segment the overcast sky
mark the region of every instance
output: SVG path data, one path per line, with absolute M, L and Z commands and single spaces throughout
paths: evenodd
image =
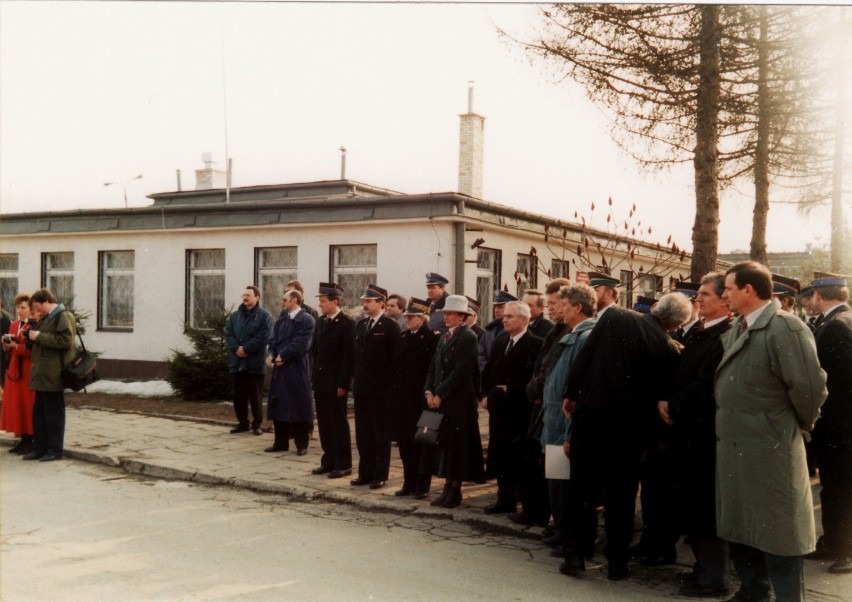
M 670 232 L 681 246 L 690 247 L 694 210 L 693 172 L 690 164 L 659 175 L 643 173 L 609 138 L 607 120 L 572 82 L 560 82 L 540 64 L 531 63 L 518 48 L 498 37 L 497 26 L 523 37 L 534 29 L 538 14 L 535 6 L 435 4 L 329 4 L 121 2 L 99 3 L 1 2 L 0 12 L 0 213 L 122 206 L 125 183 L 130 207 L 149 205 L 148 194 L 176 190 L 176 170 L 182 170 L 184 189 L 191 189 L 204 151 L 225 167 L 225 143 L 234 162 L 234 186 L 336 179 L 340 176 L 340 146 L 347 146 L 347 178 L 407 193 L 456 191 L 459 114 L 467 111 L 467 80 L 475 81 L 474 111 L 486 117 L 484 199 L 568 220 L 612 196 L 619 220 L 635 202 L 640 217 L 663 242 Z M 805 218 L 793 210 L 773 207 L 769 220 L 769 251 L 800 250 L 809 242 L 824 246 L 829 240 L 827 211 Z M 719 252 L 748 247 L 753 193 L 747 182 L 724 193 Z M 600 209 L 594 225 L 603 226 Z

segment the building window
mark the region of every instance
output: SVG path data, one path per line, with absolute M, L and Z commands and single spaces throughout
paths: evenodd
M 620 270 L 620 277 L 621 289 L 623 293 L 619 298 L 619 304 L 623 306 L 623 307 L 632 308 L 634 303 L 633 301 L 634 297 L 633 293 L 634 281 L 634 275 L 632 271 L 628 270 Z
M 286 283 L 297 278 L 297 247 L 277 247 L 273 248 L 255 248 L 255 281 L 260 290 L 261 296 L 261 306 L 275 316 L 280 313 L 281 299 Z
M 477 257 L 476 286 L 476 297 L 481 303 L 481 313 L 478 319 L 479 326 L 483 326 L 491 320 L 494 296 L 494 292 L 501 287 L 501 251 L 479 247 Z
M 0 299 L 5 309 L 14 316 L 14 297 L 19 293 L 18 275 L 19 257 L 17 253 L 12 254 L 0 254 Z
M 537 287 L 537 260 L 534 256 L 526 254 L 518 254 L 517 259 L 517 273 L 516 280 L 517 284 L 516 295 L 519 299 L 523 296 L 524 292 L 528 289 Z
M 557 259 L 553 259 L 551 263 L 551 279 L 562 278 L 566 279 L 570 279 L 569 275 L 570 273 L 569 266 L 569 262 L 566 260 Z
M 187 288 L 185 318 L 187 325 L 194 328 L 202 327 L 206 317 L 216 312 L 223 311 L 225 306 L 225 249 L 209 249 L 205 250 L 187 250 Z
M 654 298 L 658 292 L 662 292 L 662 287 L 663 281 L 661 277 L 654 275 L 641 274 L 638 278 L 638 284 L 637 289 L 638 295 Z
M 73 307 L 74 299 L 74 252 L 62 252 L 60 253 L 42 253 L 42 286 L 51 290 L 59 301 L 68 307 Z
M 134 251 L 104 251 L 99 254 L 98 329 L 114 329 L 125 330 L 133 328 L 134 298 L 134 278 L 135 256 Z
M 341 286 L 344 290 L 341 300 L 342 306 L 350 309 L 359 308 L 361 304 L 359 298 L 370 283 L 376 283 L 377 269 L 377 245 L 343 245 L 331 247 L 330 272 L 330 279 Z

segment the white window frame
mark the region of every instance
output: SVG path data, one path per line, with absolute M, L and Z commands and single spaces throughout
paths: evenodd
M 99 251 L 98 330 L 121 331 L 132 331 L 134 324 L 135 276 L 135 252 L 130 250 Z M 111 323 L 116 319 L 113 315 L 111 308 L 116 299 L 110 299 L 110 295 L 121 294 L 121 291 L 117 291 L 109 285 L 109 280 L 118 277 L 130 278 L 130 287 L 129 302 L 125 298 L 124 302 L 129 303 L 129 323 L 119 324 Z M 109 258 L 119 254 L 130 254 L 130 267 L 115 267 L 109 265 Z

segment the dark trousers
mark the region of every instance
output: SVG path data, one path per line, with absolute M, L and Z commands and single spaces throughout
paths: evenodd
M 643 556 L 657 556 L 676 557 L 676 544 L 680 537 L 675 510 L 675 469 L 674 456 L 670 450 L 654 446 L 647 450 L 641 464 L 640 472 L 642 517 L 644 526 L 639 545 Z
M 335 393 L 324 393 L 316 392 L 315 397 L 317 423 L 323 455 L 321 461 L 321 465 L 336 470 L 348 470 L 352 468 L 352 460 L 350 428 L 347 415 L 347 396 L 337 397 Z
M 805 599 L 804 589 L 803 556 L 782 557 L 770 554 L 749 546 L 730 542 L 731 558 L 742 585 L 736 599 L 757 602 L 770 602 L 770 584 L 775 593 L 775 602 L 797 602 Z
M 518 489 L 523 512 L 527 514 L 534 523 L 546 526 L 551 515 L 549 494 L 542 464 L 530 466 L 529 470 L 522 474 L 518 482 Z
M 496 477 L 497 485 L 497 503 L 503 505 L 510 506 L 514 509 L 517 503 L 517 497 L 518 485 L 517 480 L 507 475 L 499 475 Z
M 567 560 L 583 558 L 590 558 L 594 555 L 598 524 L 597 505 L 592 499 L 588 498 L 580 488 L 573 481 L 564 481 L 564 512 L 563 516 L 564 538 L 564 549 Z
M 852 445 L 843 440 L 850 435 L 846 434 L 830 440 L 815 440 L 821 488 L 820 495 L 823 531 L 822 541 L 825 547 L 834 555 L 847 557 L 852 556 Z
M 403 487 L 418 493 L 425 493 L 430 491 L 431 481 L 431 470 L 423 471 L 422 461 L 423 455 L 423 445 L 415 442 L 398 442 L 399 455 L 402 462 L 404 479 Z
M 264 378 L 263 374 L 235 373 L 233 377 L 234 381 L 234 393 L 233 404 L 238 423 L 244 426 L 249 425 L 249 418 L 248 411 L 250 405 L 252 416 L 251 427 L 258 427 L 263 423 L 262 402 L 262 393 Z
M 391 446 L 389 439 L 385 436 L 386 418 L 386 400 L 382 397 L 355 395 L 354 400 L 355 418 L 356 445 L 359 455 L 359 461 L 358 474 L 359 478 L 374 481 L 386 481 L 389 473 L 390 455 Z
M 730 587 L 729 552 L 727 542 L 718 538 L 713 534 L 692 534 L 690 538 L 692 549 L 696 558 L 694 569 L 697 583 L 702 586 L 715 589 L 725 589 Z
M 560 479 L 547 479 L 548 494 L 551 512 L 554 522 L 554 530 L 564 538 L 566 535 L 566 527 L 567 517 L 565 511 L 565 505 L 567 500 L 568 486 L 571 481 Z
M 308 445 L 311 424 L 304 422 L 296 422 L 274 421 L 274 446 L 281 449 L 289 450 L 289 438 L 292 436 L 296 445 L 297 449 L 307 449 Z
M 637 439 L 635 426 L 626 421 L 616 423 L 592 412 L 578 412 L 574 414 L 573 434 L 571 447 L 572 487 L 576 487 L 586 510 L 602 502 L 605 509 L 605 529 L 608 541 L 603 551 L 611 566 L 623 567 L 628 563 L 630 555 L 628 549 L 633 537 L 636 496 L 638 492 L 639 476 L 642 447 Z
M 42 455 L 46 453 L 62 453 L 64 444 L 65 418 L 65 401 L 63 392 L 46 392 L 36 391 L 34 400 L 33 413 L 34 444 L 33 451 L 37 454 Z

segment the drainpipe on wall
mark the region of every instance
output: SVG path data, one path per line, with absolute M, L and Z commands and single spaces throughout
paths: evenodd
M 464 212 L 464 201 L 456 201 L 457 222 L 456 220 L 453 225 L 454 231 L 454 239 L 455 254 L 454 258 L 455 270 L 453 294 L 465 295 L 465 224 L 463 220 Z

